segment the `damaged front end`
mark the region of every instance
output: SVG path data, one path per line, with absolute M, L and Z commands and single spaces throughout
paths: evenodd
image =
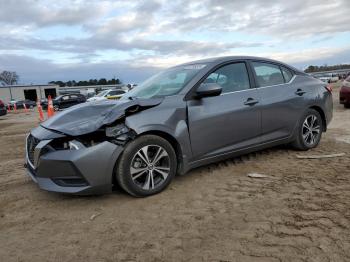
M 113 126 L 107 126 L 105 129 L 105 134 L 108 139 L 113 143 L 117 145 L 123 146 L 128 142 L 136 137 L 137 133 L 128 127 L 123 123 L 120 123 Z
M 97 102 L 82 106 L 78 106 L 58 114 L 33 130 L 27 137 L 26 146 L 26 165 L 28 173 L 35 182 L 43 189 L 56 192 L 76 194 L 98 194 L 112 191 L 112 186 L 114 168 L 118 158 L 122 152 L 126 143 L 135 138 L 137 134 L 124 123 L 125 117 L 159 104 L 159 100 L 155 103 L 143 103 L 139 101 L 129 101 L 123 102 L 115 101 Z

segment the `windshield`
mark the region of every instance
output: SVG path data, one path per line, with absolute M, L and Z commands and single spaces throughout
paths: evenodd
M 106 90 L 101 92 L 98 94 L 94 96 L 98 97 L 103 97 L 105 95 L 110 91 L 108 90 Z
M 157 74 L 153 76 L 144 82 L 127 93 L 128 94 L 122 97 L 125 99 L 130 98 L 151 98 L 168 96 L 176 94 L 203 68 L 207 65 L 201 64 L 191 64 L 193 65 L 179 66 L 168 69 Z
M 52 100 L 54 100 L 56 101 L 60 100 L 61 97 L 63 97 L 63 95 L 59 95 L 61 96 L 58 96 Z

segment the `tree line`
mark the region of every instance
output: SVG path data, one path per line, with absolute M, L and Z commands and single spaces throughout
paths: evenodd
M 320 66 L 315 66 L 311 65 L 306 69 L 305 70 L 306 73 L 310 73 L 326 71 L 336 70 L 343 69 L 350 69 L 350 64 L 337 64 L 339 65 L 334 65 L 330 66 L 326 65 Z
M 122 84 L 122 83 L 119 79 L 113 78 L 108 80 L 104 78 L 100 78 L 102 79 L 93 79 L 80 81 L 70 80 L 66 82 L 62 81 L 50 81 L 49 84 L 53 84 L 58 85 L 61 87 L 68 87 L 81 86 L 100 85 L 109 85 Z

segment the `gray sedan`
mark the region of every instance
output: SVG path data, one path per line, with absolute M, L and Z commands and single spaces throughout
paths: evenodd
M 99 101 L 77 105 L 60 113 L 43 123 L 28 135 L 26 145 L 26 162 L 28 173 L 41 188 L 50 191 L 77 194 L 96 194 L 110 192 L 116 183 L 131 195 L 141 197 L 158 193 L 167 187 L 176 174 L 184 174 L 191 169 L 196 167 L 280 144 L 290 144 L 300 150 L 306 150 L 316 147 L 332 118 L 332 94 L 324 83 L 286 64 L 273 60 L 255 57 L 223 57 L 192 62 L 173 67 L 157 74 L 126 94 L 118 101 Z

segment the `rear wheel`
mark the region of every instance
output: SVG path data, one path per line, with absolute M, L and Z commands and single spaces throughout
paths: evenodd
M 350 103 L 345 103 L 344 106 L 346 108 L 350 108 Z
M 323 127 L 323 123 L 322 119 L 320 115 L 316 110 L 312 109 L 308 109 L 300 120 L 298 128 L 298 133 L 296 139 L 292 144 L 296 149 L 303 150 L 307 150 L 315 147 L 319 144 L 322 134 Z
M 146 135 L 138 138 L 128 144 L 122 154 L 117 164 L 116 172 L 115 176 L 118 183 L 123 189 L 132 195 L 138 197 L 144 197 L 158 193 L 165 189 L 170 183 L 176 172 L 177 161 L 175 152 L 172 146 L 164 139 L 158 136 L 152 135 Z

